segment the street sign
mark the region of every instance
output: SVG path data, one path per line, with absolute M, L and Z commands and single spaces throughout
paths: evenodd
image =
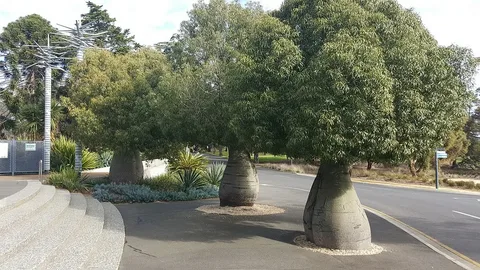
M 437 191 L 439 188 L 439 171 L 438 160 L 441 159 L 446 159 L 448 156 L 445 150 L 441 149 L 437 149 L 435 153 L 435 183 Z
M 36 151 L 36 143 L 25 143 L 25 150 L 26 152 L 31 151 Z
M 446 159 L 448 156 L 446 152 L 447 151 L 436 151 L 436 157 L 439 159 Z

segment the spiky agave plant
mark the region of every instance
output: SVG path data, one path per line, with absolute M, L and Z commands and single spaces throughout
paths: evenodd
M 202 176 L 200 172 L 196 170 L 192 170 L 186 169 L 188 170 L 181 170 L 177 172 L 178 178 L 179 181 L 181 185 L 181 189 L 186 192 L 188 189 L 201 187 L 205 185 L 204 180 L 203 182 Z
M 222 163 L 213 163 L 210 167 L 209 166 L 203 174 L 204 181 L 209 184 L 217 186 L 220 186 L 221 180 L 222 180 L 226 165 Z
M 186 151 L 181 151 L 176 159 L 172 160 L 170 166 L 169 165 L 169 170 L 173 172 L 184 171 L 189 170 L 193 170 L 201 172 L 205 171 L 206 167 L 207 167 L 208 161 L 204 156 L 198 153 L 196 154 L 191 154 L 190 152 Z

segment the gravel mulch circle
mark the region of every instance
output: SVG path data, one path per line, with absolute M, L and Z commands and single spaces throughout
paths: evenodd
M 372 245 L 371 249 L 365 250 L 339 250 L 323 248 L 317 246 L 313 243 L 307 240 L 305 235 L 299 235 L 294 240 L 295 244 L 296 244 L 302 248 L 315 252 L 320 252 L 328 255 L 339 256 L 352 256 L 375 255 L 383 252 L 383 248 L 377 245 L 373 244 Z
M 221 207 L 218 205 L 208 205 L 202 206 L 196 209 L 197 210 L 205 213 L 212 214 L 224 215 L 241 216 L 258 216 L 267 215 L 280 214 L 285 212 L 285 210 L 274 206 L 256 204 L 251 207 L 246 206 L 238 207 Z

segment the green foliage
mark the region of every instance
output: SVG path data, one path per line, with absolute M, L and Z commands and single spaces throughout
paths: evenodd
M 5 62 L 2 66 L 6 74 L 10 75 L 10 84 L 8 88 L 1 93 L 1 97 L 10 114 L 13 119 L 5 122 L 2 128 L 13 131 L 15 135 L 24 137 L 30 140 L 42 140 L 44 128 L 44 69 L 36 66 L 31 66 L 39 59 L 35 56 L 37 49 L 33 47 L 28 47 L 23 45 L 47 45 L 47 34 L 55 32 L 49 21 L 36 14 L 32 14 L 18 19 L 8 24 L 0 35 L 0 54 L 5 54 Z M 63 119 L 63 107 L 57 102 L 55 93 L 59 92 L 59 86 L 53 83 L 52 116 L 52 132 L 56 135 L 59 121 Z M 54 80 L 60 80 L 65 73 L 56 69 L 52 74 Z M 50 40 L 53 42 L 58 41 L 60 37 L 52 35 Z
M 163 174 L 152 179 L 145 179 L 138 184 L 147 186 L 151 188 L 150 189 L 158 191 L 179 191 L 182 189 L 181 184 L 176 175 L 172 173 L 166 173 L 168 174 Z
M 205 171 L 208 161 L 204 156 L 199 153 L 193 154 L 187 151 L 180 151 L 177 157 L 170 160 L 169 169 L 170 171 L 175 172 L 187 170 Z
M 196 170 L 182 170 L 177 172 L 178 179 L 180 183 L 181 190 L 185 191 L 192 188 L 195 188 L 204 186 L 205 184 L 204 180 L 202 178 L 201 172 Z
M 213 0 L 208 3 L 198 2 L 189 13 L 189 20 L 183 22 L 180 30 L 169 47 L 164 50 L 179 72 L 170 84 L 175 86 L 183 94 L 181 121 L 185 125 L 183 137 L 188 141 L 217 144 L 252 150 L 252 149 L 272 147 L 276 142 L 277 134 L 271 132 L 271 127 L 279 124 L 276 117 L 279 108 L 275 106 L 279 94 L 274 91 L 287 80 L 300 62 L 301 57 L 300 52 L 293 42 L 294 34 L 292 30 L 278 20 L 266 14 L 259 6 L 252 4 L 242 7 L 240 3 L 221 0 Z M 194 104 L 203 104 L 200 108 Z
M 98 47 L 111 49 L 115 53 L 119 53 L 124 54 L 132 50 L 140 47 L 140 45 L 134 41 L 135 36 L 131 35 L 129 29 L 122 30 L 121 28 L 115 25 L 116 19 L 111 17 L 102 5 L 98 5 L 90 1 L 87 1 L 87 5 L 89 9 L 89 12 L 81 15 L 82 19 L 80 24 L 84 25 L 90 23 L 93 30 L 97 33 L 102 33 L 106 32 L 103 36 L 96 39 L 95 42 Z
M 279 11 L 273 14 L 298 31 L 297 45 L 301 48 L 304 62 L 295 79 L 285 85 L 284 95 L 290 98 L 280 105 L 286 109 L 281 117 L 286 119 L 287 146 L 289 156 L 306 158 L 317 157 L 324 161 L 347 164 L 361 160 L 382 161 L 395 161 L 416 160 L 426 156 L 434 148 L 442 145 L 448 134 L 465 115 L 470 96 L 445 52 L 422 24 L 418 16 L 413 11 L 403 8 L 395 1 L 357 1 L 351 0 L 317 1 L 287 0 Z
M 169 191 L 156 191 L 145 185 L 119 184 L 103 184 L 94 186 L 92 194 L 93 197 L 100 201 L 116 203 L 146 203 L 158 201 L 186 201 L 213 198 L 218 198 L 218 188 L 214 186 L 208 186 L 196 189 L 194 188 L 190 188 L 183 192 Z
M 110 167 L 112 159 L 113 159 L 113 151 L 104 151 L 99 154 L 99 166 L 104 167 Z
M 444 145 L 446 151 L 448 155 L 448 157 L 447 162 L 451 163 L 459 158 L 464 157 L 466 153 L 467 154 L 470 143 L 470 142 L 467 137 L 467 134 L 463 131 L 463 127 L 461 128 L 450 132 Z
M 51 156 L 51 166 L 52 170 L 58 171 L 64 168 L 74 168 L 75 164 L 75 142 L 72 140 L 64 136 L 61 136 L 52 141 Z M 99 164 L 98 156 L 96 153 L 88 151 L 88 149 L 83 149 L 82 156 L 82 170 L 88 170 L 97 168 Z
M 58 172 L 54 172 L 50 174 L 48 178 L 47 183 L 54 186 L 58 188 L 66 189 L 71 192 L 78 192 L 85 193 L 89 191 L 89 185 L 88 178 L 84 176 L 80 176 L 73 168 L 69 167 L 65 167 Z
M 226 167 L 226 165 L 222 163 L 214 163 L 209 167 L 208 167 L 206 171 L 202 174 L 205 183 L 216 186 L 220 186 L 221 181 Z
M 287 161 L 287 157 L 284 155 L 274 155 L 270 154 L 264 155 L 260 154 L 259 157 L 259 163 L 276 163 L 285 162 Z
M 131 151 L 154 152 L 157 158 L 161 158 L 173 147 L 177 145 L 173 143 L 175 138 L 172 131 L 176 125 L 171 116 L 177 114 L 176 110 L 178 96 L 173 89 L 166 87 L 162 84 L 163 79 L 169 76 L 171 71 L 166 59 L 162 54 L 153 50 L 144 49 L 123 55 L 119 54 L 115 55 L 105 50 L 93 49 L 87 51 L 84 56 L 84 61 L 75 63 L 71 68 L 71 76 L 70 81 L 71 93 L 70 97 L 64 100 L 74 121 L 73 137 L 77 140 L 91 148 Z

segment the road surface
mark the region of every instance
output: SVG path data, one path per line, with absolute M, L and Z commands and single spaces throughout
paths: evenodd
M 480 195 L 470 195 L 395 187 L 359 183 L 355 183 L 355 188 L 363 205 L 370 207 L 383 212 L 421 231 L 474 260 L 480 263 Z M 314 178 L 310 177 L 264 169 L 258 169 L 261 188 L 282 190 L 279 194 L 288 194 L 291 204 L 304 204 Z M 285 193 L 286 189 L 293 192 Z

